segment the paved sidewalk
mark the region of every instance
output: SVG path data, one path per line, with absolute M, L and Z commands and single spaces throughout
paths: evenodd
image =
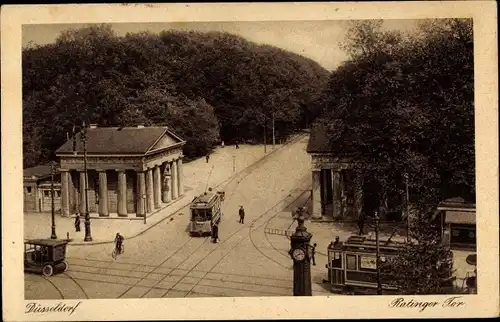
M 218 147 L 210 156 L 208 164 L 204 157 L 192 161 L 183 165 L 185 189 L 184 195 L 163 208 L 148 216 L 145 223 L 143 218 L 131 217 L 126 219 L 114 217 L 102 218 L 91 216 L 91 233 L 94 241 L 84 243 L 84 219 L 81 220 L 81 232 L 75 232 L 74 223 L 74 218 L 63 217 L 56 213 L 55 217 L 57 238 L 66 240 L 68 232 L 71 245 L 87 245 L 109 243 L 113 242 L 116 233 L 120 232 L 127 240 L 140 235 L 159 223 L 167 219 L 187 206 L 194 197 L 202 193 L 208 187 L 216 188 L 234 176 L 283 147 L 283 145 L 276 145 L 274 150 L 269 144 L 265 153 L 263 145 L 241 145 L 237 150 L 234 146 Z M 24 239 L 50 238 L 51 230 L 51 213 L 25 213 L 24 218 Z M 300 134 L 291 138 L 287 144 L 294 142 L 304 134 Z

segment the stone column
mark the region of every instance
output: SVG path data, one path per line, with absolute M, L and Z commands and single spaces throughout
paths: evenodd
M 153 171 L 154 171 L 153 175 L 154 189 L 154 204 L 155 208 L 160 208 L 161 206 L 161 173 L 160 168 L 159 166 L 155 166 Z
M 171 200 L 171 182 L 170 171 L 168 163 L 166 163 L 163 175 L 163 179 L 162 200 L 165 203 L 169 203 Z
M 321 195 L 322 205 L 326 205 L 327 203 L 327 194 L 328 190 L 327 185 L 331 184 L 328 182 L 327 171 L 329 170 L 324 169 L 322 170 L 321 171 L 321 182 L 322 180 L 321 189 Z
M 153 212 L 154 208 L 154 198 L 153 193 L 154 195 L 153 180 L 153 174 L 152 169 L 148 169 L 146 173 L 146 193 L 147 197 L 146 204 L 146 209 L 147 213 L 149 213 Z
M 179 158 L 177 161 L 177 172 L 178 190 L 178 196 L 182 196 L 184 194 L 183 181 L 183 163 L 182 158 Z
M 128 216 L 127 207 L 127 194 L 126 175 L 125 170 L 119 169 L 121 170 L 117 170 L 118 174 L 118 182 L 117 189 L 118 187 L 117 210 L 118 216 L 120 216 L 124 217 Z
M 171 171 L 172 185 L 171 183 L 172 191 L 172 199 L 174 200 L 178 198 L 178 174 L 177 163 L 175 159 L 171 164 Z
M 136 215 L 137 217 L 141 217 L 145 216 L 146 211 L 145 207 L 147 206 L 145 205 L 146 197 L 145 199 L 146 193 L 145 176 L 144 172 L 137 172 L 137 206 Z
M 75 213 L 76 210 L 77 200 L 75 196 L 76 195 L 75 190 L 72 172 L 71 170 L 68 170 L 68 187 L 69 205 L 69 209 L 70 215 Z
M 85 214 L 86 210 L 86 190 L 85 177 L 85 173 L 86 172 L 82 171 L 80 173 L 79 183 L 80 187 L 80 212 L 81 214 Z
M 342 213 L 342 208 L 341 210 L 342 205 L 341 186 L 341 175 L 339 170 L 333 169 L 332 172 L 332 197 L 333 218 L 341 218 L 343 214 Z
M 321 196 L 322 198 L 321 189 L 321 171 L 318 169 L 313 169 L 312 174 L 312 218 L 315 219 L 321 219 L 322 217 L 322 203 Z
M 60 169 L 61 177 L 61 205 L 62 215 L 68 217 L 69 217 L 70 214 L 69 209 L 70 202 L 69 187 L 69 171 L 66 169 Z
M 99 199 L 98 210 L 99 216 L 109 216 L 108 205 L 108 197 L 107 178 L 107 174 L 105 170 L 97 170 L 99 177 Z

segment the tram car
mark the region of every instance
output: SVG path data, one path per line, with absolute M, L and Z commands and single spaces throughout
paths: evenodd
M 328 282 L 331 286 L 331 292 L 354 293 L 370 293 L 377 289 L 376 250 L 376 240 L 369 239 L 359 236 L 351 236 L 344 242 L 331 243 L 328 247 L 328 263 L 326 267 L 328 271 Z M 390 241 L 379 241 L 379 246 L 380 262 L 382 263 L 391 257 L 395 256 L 403 246 L 403 243 L 394 242 Z M 385 294 L 396 293 L 397 289 L 388 284 L 387 276 L 384 274 L 381 276 L 382 288 Z
M 354 294 L 375 294 L 377 287 L 377 258 L 376 256 L 377 248 L 375 239 L 370 239 L 360 236 L 351 236 L 344 242 L 331 243 L 328 247 L 328 263 L 326 267 L 328 271 L 328 282 L 331 286 L 331 291 L 335 293 Z M 404 243 L 389 240 L 379 240 L 379 255 L 381 266 L 380 278 L 382 289 L 385 294 L 398 294 L 398 289 L 390 284 L 391 276 L 383 269 L 383 264 L 393 257 L 397 256 L 398 252 L 404 247 Z M 450 284 L 453 280 L 451 266 L 449 279 L 443 282 L 443 286 L 452 290 L 453 286 Z
M 64 272 L 69 268 L 66 260 L 65 262 L 67 241 L 63 240 L 45 239 L 37 239 L 35 240 L 26 240 L 24 243 L 24 271 L 27 272 L 42 274 L 47 277 L 51 276 L 56 273 L 60 273 Z
M 190 205 L 190 215 L 189 232 L 191 236 L 205 236 L 211 234 L 212 226 L 213 223 L 219 223 L 222 217 L 222 204 L 224 200 L 225 194 L 224 192 L 213 192 L 210 188 L 209 191 L 193 199 Z

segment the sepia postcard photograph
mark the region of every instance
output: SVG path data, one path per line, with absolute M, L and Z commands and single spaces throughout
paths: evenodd
M 499 315 L 498 109 L 496 3 L 488 1 L 415 2 L 269 3 L 37 5 L 2 7 L 2 264 L 3 318 L 7 321 L 56 321 L 215 319 L 279 319 L 441 317 L 493 317 Z

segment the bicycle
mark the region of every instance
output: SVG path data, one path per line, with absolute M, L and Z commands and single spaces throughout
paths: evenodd
M 113 259 L 116 259 L 118 255 L 120 255 L 124 253 L 124 244 L 122 244 L 121 246 L 121 250 L 118 254 L 118 251 L 116 245 L 113 250 L 111 255 Z

